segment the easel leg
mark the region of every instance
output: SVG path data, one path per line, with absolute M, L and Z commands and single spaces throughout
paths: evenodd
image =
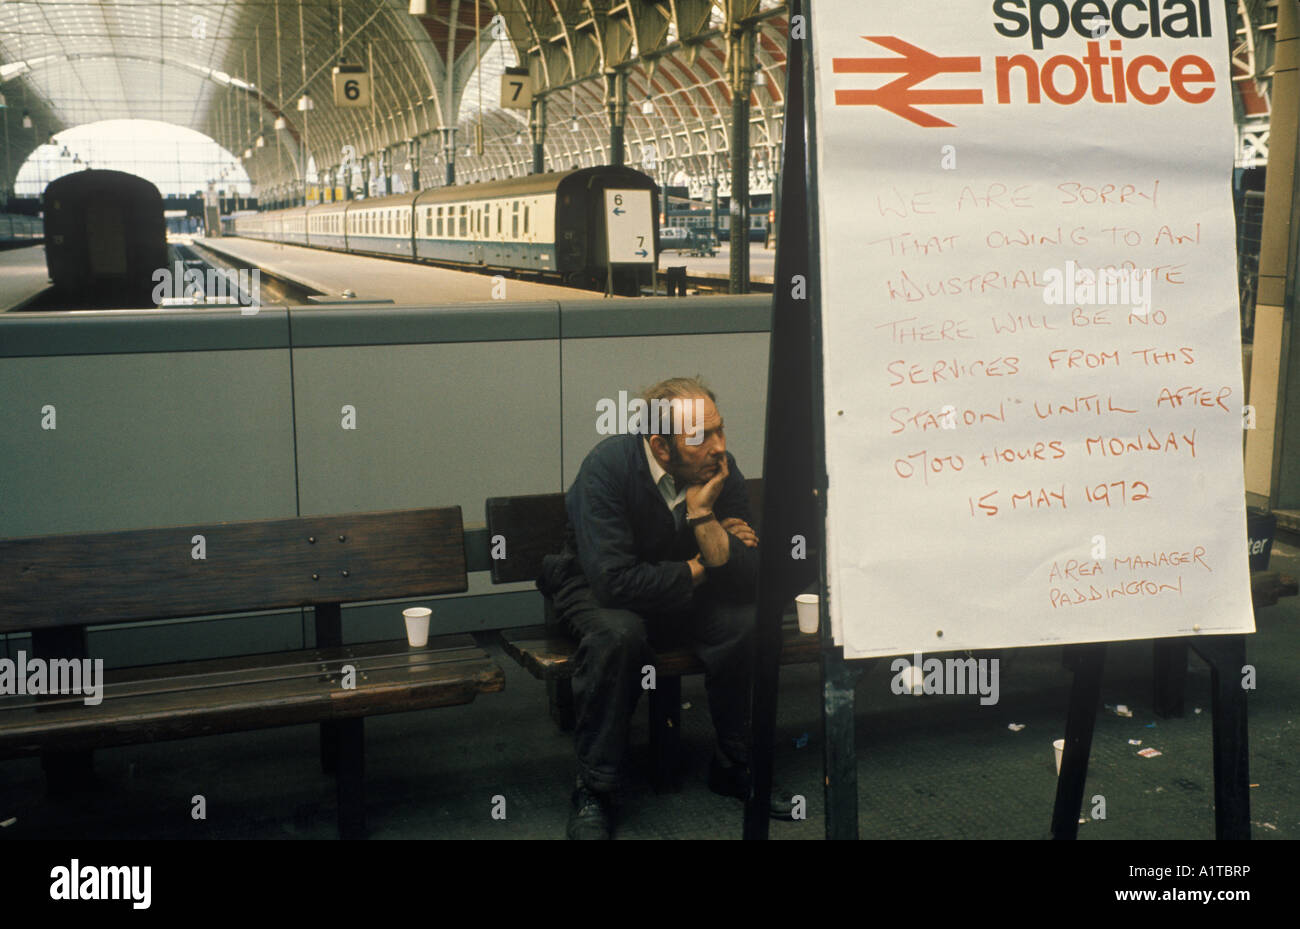
M 824 648 L 821 657 L 823 688 L 824 762 L 826 774 L 825 795 L 825 817 L 826 839 L 858 839 L 858 811 L 857 764 L 855 741 L 855 713 L 857 672 L 837 652 Z
M 1185 640 L 1178 638 L 1155 639 L 1153 648 L 1154 707 L 1155 713 L 1163 718 L 1183 717 L 1185 713 L 1184 700 L 1188 653 Z
M 1074 672 L 1066 726 L 1065 746 L 1057 787 L 1051 830 L 1054 839 L 1073 839 L 1077 838 L 1078 816 L 1081 810 L 1091 744 L 1100 696 L 1100 688 L 1105 655 L 1105 643 L 1065 646 L 1065 666 Z
M 1246 662 L 1245 636 L 1239 634 L 1192 639 L 1192 646 L 1211 667 L 1213 730 L 1213 764 L 1215 783 L 1216 838 L 1223 840 L 1246 840 L 1251 838 L 1250 815 L 1246 691 L 1241 686 L 1241 668 Z

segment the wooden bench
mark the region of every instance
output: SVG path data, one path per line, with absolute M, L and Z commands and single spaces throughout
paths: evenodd
M 504 536 L 507 557 L 491 561 L 491 575 L 493 584 L 535 580 L 540 574 L 543 557 L 561 551 L 567 517 L 562 493 L 492 498 L 486 500 L 486 518 L 489 536 Z M 574 726 L 574 703 L 571 683 L 572 661 L 578 642 L 567 630 L 556 623 L 550 600 L 546 599 L 544 624 L 500 631 L 499 642 L 505 651 L 536 678 L 546 683 L 551 717 L 564 732 Z M 672 790 L 680 786 L 680 751 L 681 676 L 705 672 L 704 667 L 688 648 L 655 653 L 656 688 L 648 692 L 651 780 L 657 791 Z M 819 636 L 800 634 L 796 624 L 785 624 L 781 664 L 814 662 L 819 654 Z M 762 511 L 762 479 L 747 480 L 755 531 L 762 533 L 757 522 Z
M 0 540 L 0 633 L 32 632 L 31 656 L 45 660 L 88 658 L 86 626 L 314 606 L 316 647 L 294 651 L 105 671 L 101 704 L 87 706 L 82 696 L 0 696 L 0 759 L 41 754 L 50 791 L 57 794 L 84 784 L 92 775 L 92 749 L 307 723 L 321 723 L 321 763 L 337 777 L 340 834 L 347 839 L 364 835 L 364 716 L 470 703 L 478 693 L 502 691 L 505 678 L 499 666 L 467 634 L 430 638 L 427 648 L 411 649 L 405 639 L 347 646 L 342 643 L 341 604 L 459 592 L 468 588 L 460 507 L 453 507 Z M 397 606 L 393 628 L 405 630 Z

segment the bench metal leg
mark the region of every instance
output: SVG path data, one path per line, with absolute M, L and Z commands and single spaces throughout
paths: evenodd
M 1185 686 L 1187 673 L 1188 651 L 1186 641 L 1180 638 L 1155 639 L 1153 648 L 1154 712 L 1162 718 L 1176 718 L 1185 716 Z
M 676 676 L 659 676 L 656 688 L 649 691 L 650 778 L 656 793 L 680 791 L 681 783 L 680 746 L 681 702 L 681 678 Z
M 550 715 L 561 731 L 566 732 L 573 731 L 575 724 L 575 706 L 571 678 L 548 679 L 546 683 Z
M 340 730 L 338 721 L 320 723 L 320 753 L 322 772 L 328 774 L 336 774 L 338 770 L 338 761 L 340 750 Z
M 336 721 L 333 725 L 338 727 L 338 750 L 337 767 L 339 830 L 341 839 L 359 839 L 365 837 L 364 770 L 364 717 Z
M 315 644 L 319 649 L 342 646 L 341 605 L 336 603 L 330 604 L 317 604 L 314 609 L 315 631 Z M 332 721 L 320 723 L 322 772 L 330 774 L 337 773 L 340 737 L 339 722 Z
M 92 787 L 95 781 L 92 751 L 65 752 L 61 751 L 48 751 L 40 753 L 45 776 L 47 792 L 50 797 L 66 796 Z M 60 659 L 84 659 L 89 657 L 86 629 L 81 625 L 32 630 L 32 655 L 45 660 Z M 37 696 L 38 702 L 45 698 Z
M 46 783 L 47 795 L 52 798 L 65 797 L 88 789 L 95 784 L 93 751 L 82 752 L 45 752 L 40 755 Z

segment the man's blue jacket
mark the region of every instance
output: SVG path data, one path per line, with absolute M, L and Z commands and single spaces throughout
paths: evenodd
M 650 474 L 640 434 L 621 434 L 604 439 L 588 454 L 566 497 L 568 522 L 563 553 L 546 557 L 537 586 L 548 596 L 581 573 L 600 605 L 624 609 L 646 615 L 681 612 L 690 608 L 695 594 L 687 561 L 700 553 L 692 527 L 678 527 Z M 730 557 L 724 565 L 707 569 L 707 580 L 699 589 L 730 602 L 749 603 L 755 598 L 759 553 L 729 533 Z M 752 525 L 746 482 L 732 455 L 728 452 L 729 475 L 713 508 L 719 520 L 737 516 Z M 677 507 L 684 512 L 684 501 Z

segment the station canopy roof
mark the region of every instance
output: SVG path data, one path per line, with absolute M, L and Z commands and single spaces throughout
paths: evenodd
M 351 151 L 361 158 L 383 150 L 410 185 L 408 140 L 420 140 L 415 153 L 423 187 L 444 180 L 444 126 L 457 126 L 455 158 L 458 182 L 527 173 L 532 157 L 528 111 L 500 107 L 500 76 L 507 67 L 527 67 L 534 91 L 545 99 L 547 169 L 607 162 L 609 73 L 626 74 L 626 157 L 628 164 L 651 165 L 663 180 L 724 170 L 731 131 L 730 24 L 745 24 L 755 37 L 749 138 L 756 168 L 774 171 L 781 134 L 787 16 L 784 0 L 232 0 L 6 0 L 0 6 L 0 81 L 7 137 L 5 189 L 32 150 L 60 130 L 102 120 L 130 118 L 161 120 L 203 132 L 237 155 L 260 190 L 290 185 L 301 176 L 299 158 L 304 146 L 321 170 L 337 167 Z M 351 108 L 334 105 L 333 69 L 341 63 L 368 66 L 374 89 L 372 107 Z M 482 126 L 483 152 L 476 150 L 476 126 Z

